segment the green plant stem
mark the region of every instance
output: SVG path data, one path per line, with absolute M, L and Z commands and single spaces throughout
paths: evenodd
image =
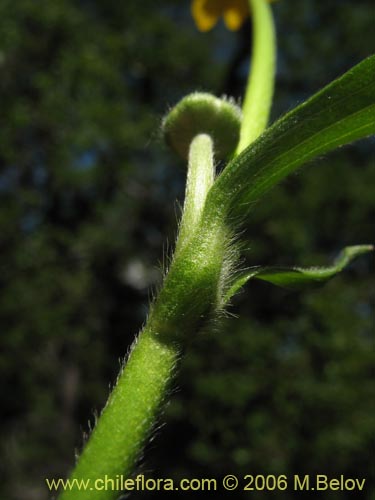
M 192 140 L 189 152 L 188 169 L 183 216 L 180 224 L 179 235 L 177 245 L 177 251 L 189 241 L 199 222 L 208 191 L 214 182 L 213 143 L 212 138 L 206 134 L 199 134 Z
M 71 491 L 62 492 L 61 500 L 105 500 L 115 498 L 119 495 L 119 491 L 102 490 L 104 478 L 116 479 L 117 474 L 129 477 L 139 456 L 145 441 L 157 417 L 157 413 L 164 398 L 179 355 L 179 345 L 175 343 L 166 344 L 159 339 L 156 333 L 146 326 L 139 336 L 123 371 L 120 375 L 117 383 L 87 444 L 70 479 L 85 480 L 90 480 L 90 486 L 87 491 L 75 488 Z
M 251 61 L 251 68 L 248 79 L 243 106 L 243 117 L 239 143 L 237 147 L 236 154 L 240 153 L 260 135 L 266 127 L 268 122 L 273 97 L 276 53 L 276 40 L 275 31 L 271 7 L 265 0 L 249 0 L 249 6 L 251 11 L 253 27 L 253 37 Z
M 90 437 L 79 459 L 70 479 L 90 481 L 88 489 L 74 487 L 61 493 L 60 500 L 110 500 L 116 498 L 120 492 L 102 488 L 105 477 L 113 479 L 122 474 L 126 478 L 131 474 L 154 425 L 163 402 L 168 394 L 168 387 L 173 377 L 178 359 L 191 334 L 199 331 L 208 319 L 217 302 L 217 292 L 223 259 L 225 231 L 219 224 L 212 224 L 211 232 L 200 219 L 207 192 L 213 181 L 212 141 L 209 136 L 201 134 L 192 141 L 184 212 L 182 217 L 181 232 L 184 242 L 176 253 L 157 299 L 152 305 L 146 325 L 133 346 L 128 360 Z

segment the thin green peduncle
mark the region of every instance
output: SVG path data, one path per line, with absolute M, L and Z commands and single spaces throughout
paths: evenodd
M 273 97 L 276 53 L 276 40 L 275 31 L 271 7 L 265 0 L 248 0 L 252 16 L 253 34 L 253 41 L 251 61 L 251 66 L 245 96 L 243 107 L 243 117 L 240 135 L 240 139 L 237 147 L 236 154 L 239 154 L 261 134 L 267 126 Z
M 188 170 L 183 215 L 181 220 L 179 234 L 176 250 L 177 252 L 188 242 L 198 225 L 205 202 L 207 194 L 214 181 L 213 143 L 212 138 L 206 134 L 198 134 L 192 141 L 190 146 L 188 164 Z

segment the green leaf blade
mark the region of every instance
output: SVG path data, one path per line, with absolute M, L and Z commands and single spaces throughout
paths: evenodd
M 207 209 L 216 211 L 220 208 L 227 215 L 231 215 L 241 219 L 249 212 L 251 205 L 272 187 L 309 160 L 336 148 L 375 133 L 375 55 L 366 59 L 279 120 L 256 141 L 226 167 L 213 186 L 207 199 Z
M 352 262 L 357 257 L 362 254 L 374 251 L 374 245 L 357 245 L 345 247 L 340 253 L 331 266 L 323 267 L 282 267 L 270 266 L 262 267 L 262 266 L 251 268 L 242 273 L 236 279 L 226 294 L 226 302 L 250 280 L 255 279 L 263 280 L 275 285 L 291 289 L 301 289 L 307 286 L 323 284 L 334 277 Z

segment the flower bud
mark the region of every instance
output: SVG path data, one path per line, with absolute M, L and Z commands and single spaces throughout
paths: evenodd
M 239 138 L 241 122 L 241 110 L 233 101 L 218 98 L 208 93 L 200 93 L 196 92 L 185 97 L 176 105 L 172 109 L 164 119 L 162 124 L 164 136 L 168 145 L 184 158 L 187 159 L 190 145 L 192 140 L 199 134 L 207 134 L 211 136 L 214 144 L 215 157 L 219 160 L 224 159 L 235 151 Z

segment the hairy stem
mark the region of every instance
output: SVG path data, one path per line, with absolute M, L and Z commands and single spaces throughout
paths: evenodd
M 110 481 L 108 490 L 104 488 L 105 477 L 115 480 L 117 475 L 129 476 L 133 470 L 146 439 L 157 417 L 157 413 L 164 398 L 179 355 L 179 345 L 175 343 L 166 344 L 159 339 L 157 333 L 146 326 L 139 336 L 133 347 L 131 354 L 123 371 L 120 375 L 118 381 L 84 450 L 70 479 L 89 481 L 89 486 L 87 490 L 75 488 L 71 491 L 62 492 L 61 500 L 107 500 L 115 498 L 119 495 L 120 491 L 111 491 Z
M 214 179 L 212 141 L 208 135 L 202 133 L 193 140 L 190 150 L 188 179 L 184 209 L 176 252 L 170 268 L 158 297 L 152 305 L 146 325 L 133 346 L 128 360 L 87 444 L 84 449 L 70 478 L 79 481 L 89 481 L 89 488 L 79 488 L 76 483 L 72 490 L 61 493 L 60 500 L 112 500 L 118 496 L 119 491 L 112 491 L 111 487 L 104 488 L 104 478 L 113 479 L 122 474 L 127 477 L 132 473 L 164 401 L 180 355 L 191 335 L 196 334 L 210 317 L 218 302 L 217 295 L 220 280 L 226 232 L 219 224 L 204 225 L 200 219 L 207 193 Z
M 214 182 L 213 145 L 211 137 L 206 134 L 199 134 L 192 140 L 189 152 L 188 169 L 183 216 L 180 223 L 179 236 L 177 246 L 178 250 L 184 246 L 191 237 L 195 230 L 199 222 L 208 191 Z
M 275 61 L 276 45 L 274 23 L 271 8 L 265 0 L 248 0 L 252 16 L 253 30 L 253 40 L 251 60 L 251 66 L 246 89 L 243 107 L 243 117 L 239 143 L 237 147 L 236 154 L 240 153 L 260 135 L 266 127 L 268 122 L 271 107 L 274 88 Z

